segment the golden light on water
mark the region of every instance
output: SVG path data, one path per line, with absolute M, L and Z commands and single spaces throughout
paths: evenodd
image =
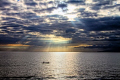
M 73 62 L 77 60 L 76 59 L 77 53 L 71 52 L 52 52 L 48 54 L 51 54 L 47 57 L 51 56 L 49 57 L 52 57 L 50 62 L 52 62 L 52 65 L 50 65 L 50 69 L 53 70 L 55 70 L 50 73 L 55 75 L 52 77 L 59 78 L 61 80 L 65 80 L 67 79 L 63 78 L 63 76 L 66 77 L 69 75 L 69 76 L 76 75 L 77 75 L 77 74 L 74 69 L 76 68 L 74 68 L 75 66 L 75 62 Z M 72 80 L 74 80 L 73 78 Z
M 69 52 L 54 52 L 54 54 L 58 54 L 62 55 L 63 54 L 67 54 Z

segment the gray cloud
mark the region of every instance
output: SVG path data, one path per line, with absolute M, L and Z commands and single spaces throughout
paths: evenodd
M 120 38 L 120 19 L 119 10 L 120 4 L 112 5 L 111 5 L 109 0 L 104 0 L 101 2 L 98 0 L 93 0 L 92 3 L 81 0 L 80 1 L 76 0 L 70 0 L 61 2 L 59 1 L 47 1 L 27 0 L 22 1 L 24 0 L 17 1 L 19 2 L 13 0 L 5 1 L 1 0 L 0 5 L 1 12 L 0 16 L 1 16 L 0 22 L 1 20 L 0 31 L 0 43 L 9 44 L 19 43 L 24 44 L 35 46 L 47 46 L 49 43 L 49 39 L 47 43 L 43 41 L 45 37 L 47 41 L 48 37 L 49 36 L 54 35 L 55 37 L 70 38 L 72 39 L 71 44 L 78 43 L 84 43 L 89 44 L 94 46 L 86 47 L 84 47 L 90 49 L 97 48 L 103 51 L 112 51 L 117 50 L 120 46 L 118 45 Z M 99 41 L 96 44 L 95 41 Z M 108 48 L 106 50 L 103 48 Z M 111 13 L 109 15 L 108 11 L 109 12 Z M 76 48 L 80 48 L 82 47 L 78 47 Z M 116 1 L 120 2 L 117 0 L 116 0 Z M 115 13 L 112 12 L 114 11 Z

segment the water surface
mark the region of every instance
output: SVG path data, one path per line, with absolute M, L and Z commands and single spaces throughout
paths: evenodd
M 118 53 L 104 53 L 86 52 L 0 52 L 0 74 L 1 80 L 40 80 L 76 80 L 93 79 L 97 80 L 108 79 L 120 79 L 120 54 Z

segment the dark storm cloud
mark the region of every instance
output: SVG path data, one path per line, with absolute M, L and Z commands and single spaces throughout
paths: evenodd
M 37 3 L 33 2 L 35 3 L 25 3 L 26 5 L 33 6 L 37 5 Z
M 109 42 L 107 43 L 109 44 L 105 44 L 105 43 L 102 45 L 95 45 L 87 47 L 83 47 L 86 48 L 90 48 L 88 49 L 93 48 L 91 49 L 97 48 L 102 50 L 103 51 L 112 51 L 116 52 L 120 51 L 120 49 L 119 51 L 120 45 L 116 45 L 120 43 L 119 41 L 111 41 Z
M 32 0 L 24 0 L 24 3 L 29 6 L 36 6 L 38 4 Z
M 0 1 L 0 7 L 10 6 L 8 5 L 12 4 L 6 0 L 7 1 L 1 0 Z
M 84 0 L 68 0 L 67 4 L 68 3 L 75 4 L 81 3 L 84 3 Z
M 85 23 L 89 24 L 87 26 L 89 27 L 85 28 L 90 31 L 98 31 L 111 30 L 115 30 L 120 29 L 119 25 L 120 27 L 120 18 L 118 17 L 113 17 L 115 18 L 111 17 L 104 17 L 106 18 L 92 19 L 87 19 L 83 20 L 85 21 Z
M 105 1 L 98 0 L 100 1 L 96 1 L 97 3 L 93 6 L 105 6 L 110 4 L 110 1 L 107 1 L 103 0 Z
M 36 26 L 32 25 L 34 26 L 24 27 L 25 30 L 29 30 L 31 32 L 39 32 L 45 34 L 50 34 L 53 30 L 49 28 L 43 29 L 42 30 L 41 26 Z
M 118 5 L 108 6 L 104 6 L 103 9 L 108 9 L 118 7 L 120 7 L 120 4 L 116 4 Z
M 12 27 L 19 27 L 23 25 L 11 23 L 10 22 L 6 22 L 6 23 L 1 24 L 3 25 L 3 28 Z
M 68 29 L 67 28 L 66 33 L 75 33 L 76 32 L 75 29 Z
M 82 12 L 81 11 L 81 15 L 84 17 L 96 17 L 97 15 L 97 13 L 89 12 L 84 12 L 86 11 Z
M 61 8 L 67 7 L 67 4 L 58 4 L 58 7 L 63 7 Z
M 0 44 L 12 44 L 17 42 L 21 39 L 15 38 L 7 37 L 0 35 Z
M 91 49 L 95 48 L 99 49 L 103 51 L 115 51 L 113 50 L 119 51 L 118 48 L 120 48 L 119 44 L 120 38 L 119 33 L 120 35 L 120 19 L 118 10 L 120 5 L 119 4 L 115 5 L 110 5 L 110 1 L 108 0 L 102 0 L 104 1 L 97 0 L 93 0 L 92 3 L 84 1 L 85 0 L 70 0 L 61 2 L 59 1 L 45 1 L 27 0 L 21 1 L 23 0 L 17 1 L 19 2 L 13 0 L 9 1 L 5 1 L 1 0 L 0 3 L 0 9 L 2 14 L 0 14 L 1 18 L 0 19 L 1 23 L 0 28 L 0 44 L 14 44 L 18 43 L 30 45 L 34 46 L 41 46 L 45 47 L 49 44 L 51 37 L 48 36 L 67 38 L 71 38 L 71 45 L 76 44 L 82 44 L 82 43 L 91 45 L 93 46 L 81 47 L 83 48 L 87 48 Z M 108 15 L 109 10 L 111 10 L 115 12 Z M 74 47 L 77 48 L 82 48 L 80 47 Z
M 40 9 L 34 9 L 33 11 L 40 13 L 46 11 L 46 12 L 50 12 L 54 10 L 56 8 L 54 7 L 49 7 L 49 8 L 38 10 Z

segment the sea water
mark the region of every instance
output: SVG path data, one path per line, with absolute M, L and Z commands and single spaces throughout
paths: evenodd
M 0 52 L 0 80 L 84 80 L 88 79 L 90 80 L 95 79 L 93 80 L 111 79 L 120 79 L 120 54 L 118 53 L 105 53 L 87 52 Z

